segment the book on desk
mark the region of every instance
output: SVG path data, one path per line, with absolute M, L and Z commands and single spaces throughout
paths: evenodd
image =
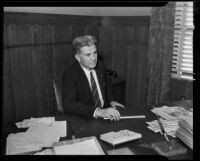
M 100 139 L 114 146 L 120 144 L 131 141 L 136 140 L 142 138 L 142 135 L 138 133 L 128 130 L 124 129 L 126 130 L 121 130 L 117 132 L 110 132 L 103 134 L 100 135 Z

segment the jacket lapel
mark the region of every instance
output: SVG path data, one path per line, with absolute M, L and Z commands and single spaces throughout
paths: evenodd
M 79 74 L 79 80 L 81 81 L 82 87 L 84 90 L 84 92 L 85 90 L 87 94 L 88 93 L 91 98 L 92 99 L 93 99 L 91 89 L 86 75 L 85 74 L 85 73 L 81 67 L 79 63 L 77 63 Z
M 85 74 L 85 73 L 78 62 L 76 62 L 77 64 L 77 69 L 78 67 L 80 81 L 82 81 L 83 87 L 85 91 L 89 94 L 92 100 L 93 100 L 92 92 L 90 86 L 86 75 Z M 95 69 L 97 76 L 98 80 L 102 95 L 104 102 L 104 104 L 106 100 L 105 99 L 105 89 L 104 91 L 105 87 L 104 89 L 105 84 L 104 80 L 103 76 L 104 77 L 103 73 L 97 68 Z
M 105 87 L 104 89 L 105 83 L 103 77 L 104 76 L 102 72 L 99 70 L 97 69 L 95 70 L 97 75 L 98 80 L 102 95 L 104 101 L 105 103 L 105 89 L 104 91 Z

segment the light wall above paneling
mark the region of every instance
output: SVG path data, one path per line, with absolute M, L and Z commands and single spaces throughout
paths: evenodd
M 151 15 L 151 7 L 4 7 L 4 11 L 9 12 L 19 12 L 38 13 L 59 14 L 70 15 L 78 15 L 97 16 L 146 16 Z

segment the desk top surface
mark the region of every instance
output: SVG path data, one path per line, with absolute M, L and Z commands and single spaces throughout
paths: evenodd
M 56 116 L 56 120 L 66 120 L 67 118 L 67 137 L 63 138 L 62 137 L 60 141 L 68 139 L 67 140 L 71 139 L 72 134 L 73 135 L 77 138 L 96 136 L 102 148 L 105 152 L 108 150 L 121 148 L 124 147 L 129 147 L 135 154 L 140 155 L 159 155 L 152 149 L 147 146 L 151 144 L 151 143 L 160 141 L 164 141 L 164 139 L 160 133 L 155 133 L 147 128 L 148 125 L 145 123 L 148 121 L 152 121 L 156 119 L 156 116 L 148 109 L 146 110 L 127 108 L 125 109 L 119 109 L 121 116 L 141 115 L 145 115 L 146 117 L 147 118 L 126 119 L 114 122 L 114 121 L 107 120 L 101 119 L 93 119 L 95 118 L 90 119 L 82 118 L 78 116 L 70 115 L 66 115 Z M 123 130 L 124 129 L 126 129 L 142 134 L 142 139 L 133 141 L 126 143 L 121 144 L 114 147 L 111 145 L 101 140 L 100 139 L 100 134 L 107 133 L 107 132 Z M 187 153 L 182 155 L 178 155 L 168 158 L 169 159 L 193 159 L 193 151 L 180 141 L 181 140 L 176 139 L 177 141 L 187 149 Z M 170 139 L 174 139 L 175 138 L 169 137 Z M 17 130 L 19 133 L 19 129 L 17 129 Z M 145 146 L 140 146 L 143 145 Z
M 149 145 L 154 142 L 163 141 L 164 141 L 164 139 L 160 133 L 155 133 L 147 128 L 148 125 L 146 123 L 147 121 L 151 121 L 156 119 L 156 116 L 148 110 L 144 111 L 139 110 L 135 111 L 127 108 L 127 109 L 120 110 L 121 116 L 134 115 L 145 115 L 146 117 L 147 118 L 126 119 L 118 121 L 114 121 L 99 119 L 90 119 L 82 118 L 78 116 L 66 115 L 67 120 L 69 125 L 71 126 L 73 135 L 77 138 L 92 136 L 96 136 L 100 144 L 105 151 L 124 147 L 129 147 L 135 154 L 142 155 L 157 155 L 157 153 L 152 149 L 147 147 L 143 147 Z M 123 130 L 124 129 L 126 129 L 142 134 L 142 139 L 133 141 L 126 143 L 121 144 L 114 147 L 105 142 L 101 140 L 100 139 L 100 134 L 107 133 L 107 132 Z M 180 140 L 176 139 L 180 144 L 184 146 L 187 150 L 187 153 L 182 155 L 178 155 L 168 158 L 171 159 L 193 159 L 193 152 L 187 146 L 183 144 Z M 170 137 L 170 139 L 175 139 L 175 138 Z M 141 145 L 145 145 L 143 146 L 139 146 Z

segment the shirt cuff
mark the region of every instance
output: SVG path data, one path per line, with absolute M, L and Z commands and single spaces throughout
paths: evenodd
M 98 118 L 98 116 L 96 116 L 96 111 L 100 108 L 97 107 L 94 112 L 93 115 L 94 118 Z

